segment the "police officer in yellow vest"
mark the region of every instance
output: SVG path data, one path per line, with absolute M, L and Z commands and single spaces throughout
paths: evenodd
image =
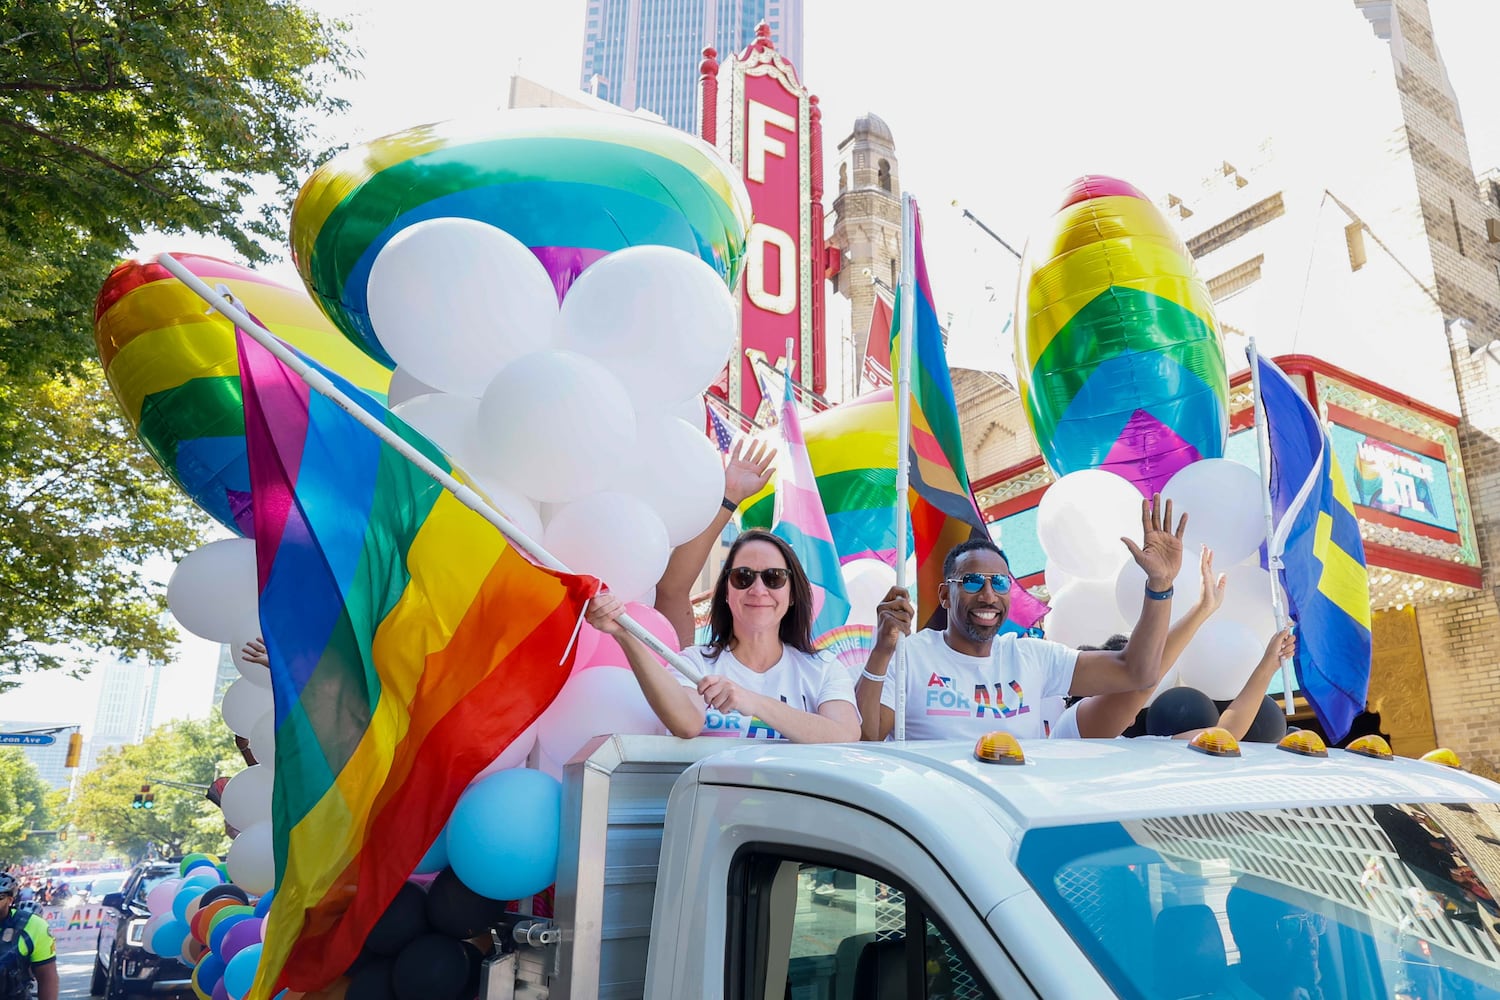
M 28 907 L 18 910 L 16 905 L 19 883 L 15 876 L 0 871 L 0 1000 L 28 1000 L 29 980 L 34 976 L 38 986 L 37 1000 L 57 1000 L 59 989 L 55 947 L 47 922 Z

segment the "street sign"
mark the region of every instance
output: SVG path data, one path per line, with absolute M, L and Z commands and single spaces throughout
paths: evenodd
M 0 745 L 39 746 L 47 746 L 56 743 L 56 736 L 49 734 L 32 734 L 28 733 L 12 734 L 0 733 Z

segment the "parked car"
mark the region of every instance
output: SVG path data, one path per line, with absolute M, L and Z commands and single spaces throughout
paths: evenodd
M 146 902 L 148 892 L 159 883 L 178 874 L 178 860 L 153 860 L 140 863 L 131 871 L 118 891 L 103 894 L 102 901 L 106 914 L 101 922 L 90 993 L 112 1000 L 141 995 L 193 997 L 190 982 L 191 971 L 181 960 L 156 956 L 145 947 L 144 930 L 149 913 Z

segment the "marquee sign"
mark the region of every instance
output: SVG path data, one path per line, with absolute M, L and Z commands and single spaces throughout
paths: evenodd
M 820 393 L 824 388 L 825 370 L 822 346 L 822 260 L 821 139 L 815 100 L 799 82 L 794 67 L 773 48 L 767 25 L 761 24 L 754 44 L 719 66 L 708 51 L 703 69 L 704 136 L 740 169 L 750 195 L 755 221 L 749 233 L 746 265 L 739 295 L 740 347 L 719 388 L 722 395 L 740 411 L 753 417 L 759 415 L 764 404 L 757 362 L 783 371 L 790 359 L 794 380 Z M 792 358 L 786 358 L 788 340 L 792 341 Z

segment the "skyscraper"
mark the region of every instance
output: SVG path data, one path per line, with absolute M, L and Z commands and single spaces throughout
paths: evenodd
M 678 129 L 698 131 L 698 79 L 703 47 L 714 46 L 721 55 L 742 50 L 754 40 L 756 25 L 764 19 L 770 26 L 775 47 L 802 71 L 803 0 L 588 0 L 581 85 L 585 90 L 629 110 L 643 107 L 658 114 Z
M 112 663 L 101 667 L 102 685 L 92 732 L 88 736 L 84 772 L 92 769 L 103 751 L 109 748 L 140 742 L 153 727 L 156 697 L 162 669 L 160 664 Z

